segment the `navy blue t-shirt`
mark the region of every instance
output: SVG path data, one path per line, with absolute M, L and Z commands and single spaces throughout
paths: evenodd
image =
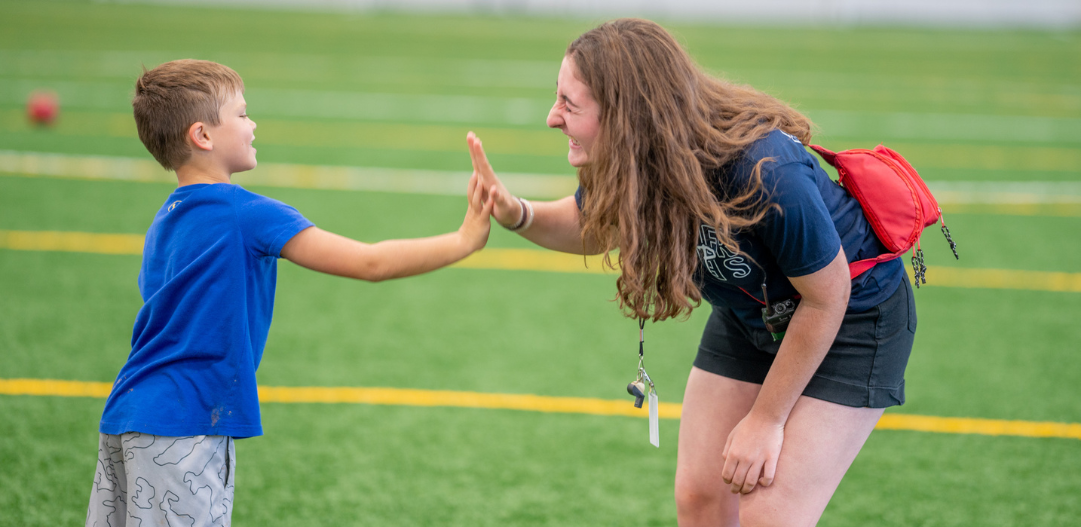
M 718 243 L 713 228 L 703 224 L 699 229 L 697 250 L 699 263 L 695 278 L 709 304 L 729 306 L 746 325 L 764 329 L 761 312 L 763 306 L 761 285 L 765 282 L 771 303 L 798 293 L 787 278 L 812 274 L 832 262 L 842 246 L 849 263 L 888 252 L 874 234 L 857 201 L 829 176 L 797 139 L 779 130 L 774 131 L 748 146 L 738 159 L 711 173 L 717 194 L 733 196 L 742 193 L 757 162 L 766 157 L 774 159 L 763 164 L 761 172 L 767 200 L 780 206 L 780 211 L 772 210 L 758 223 L 734 236 L 740 251 L 735 253 Z M 904 272 L 901 260 L 897 259 L 877 265 L 853 280 L 848 312 L 866 311 L 887 299 L 901 282 Z M 575 196 L 580 208 L 582 200 L 580 187 Z
M 292 207 L 231 184 L 201 184 L 180 187 L 169 196 L 147 232 L 138 284 L 144 303 L 135 320 L 131 351 L 114 384 L 99 427 L 102 433 L 119 434 L 131 431 L 166 436 L 219 435 L 246 437 L 262 434 L 255 372 L 261 359 L 270 326 L 275 292 L 277 263 L 282 247 L 295 235 L 313 224 Z

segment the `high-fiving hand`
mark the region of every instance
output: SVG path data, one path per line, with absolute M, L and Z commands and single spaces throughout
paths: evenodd
M 469 181 L 467 192 L 469 203 L 466 215 L 461 226 L 458 231 L 461 237 L 466 240 L 471 251 L 476 251 L 485 246 L 489 235 L 491 226 L 490 217 L 493 205 L 490 195 L 487 200 L 484 195 L 488 194 L 480 184 L 478 175 L 474 174 Z
M 516 224 L 522 216 L 522 205 L 514 196 L 510 194 L 495 173 L 488 161 L 481 142 L 472 131 L 466 135 L 473 167 L 473 177 L 478 178 L 478 185 L 483 189 L 482 202 L 493 201 L 492 214 L 499 223 L 505 227 Z

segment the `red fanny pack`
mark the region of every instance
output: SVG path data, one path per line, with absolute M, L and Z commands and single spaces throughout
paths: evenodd
M 840 183 L 860 204 L 867 219 L 878 238 L 889 252 L 875 258 L 856 261 L 848 265 L 853 279 L 880 263 L 897 258 L 913 247 L 912 263 L 916 286 L 926 282 L 926 268 L 919 239 L 924 228 L 938 222 L 955 257 L 959 259 L 955 244 L 944 222 L 939 205 L 920 176 L 900 154 L 882 145 L 871 150 L 853 149 L 835 153 L 817 145 L 810 145 L 825 161 L 837 169 Z

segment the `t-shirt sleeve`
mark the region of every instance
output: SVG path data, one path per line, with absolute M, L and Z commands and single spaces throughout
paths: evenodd
M 779 204 L 781 211 L 771 210 L 761 222 L 752 228 L 773 255 L 785 276 L 796 277 L 807 275 L 819 270 L 833 261 L 841 247 L 841 241 L 817 185 L 813 167 L 801 162 L 792 162 L 770 168 L 769 162 L 763 168 L 763 184 L 768 193 L 768 201 Z
M 290 239 L 301 231 L 314 225 L 294 208 L 275 199 L 269 198 L 238 188 L 234 204 L 239 224 L 246 248 L 254 255 L 262 257 L 267 256 L 280 257 L 281 250 Z

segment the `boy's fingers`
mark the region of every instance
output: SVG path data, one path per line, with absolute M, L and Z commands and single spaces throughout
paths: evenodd
M 478 177 L 475 172 L 470 178 L 468 183 L 467 190 L 467 196 L 470 200 L 477 187 Z
M 472 191 L 470 195 L 470 201 L 472 206 L 476 209 L 481 209 L 483 204 L 483 185 L 473 185 Z

